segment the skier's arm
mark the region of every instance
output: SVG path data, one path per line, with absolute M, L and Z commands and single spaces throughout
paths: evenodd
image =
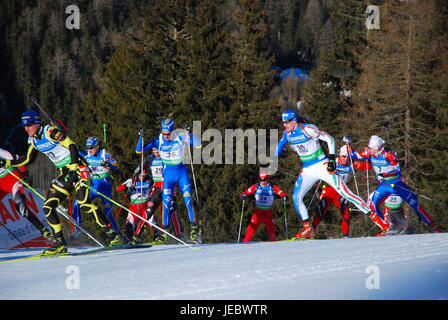
M 9 160 L 14 160 L 14 158 L 12 154 L 8 151 L 1 148 L 0 149 L 0 159 Z
M 143 146 L 143 152 L 146 152 L 150 150 L 155 147 L 158 148 L 158 139 L 155 139 L 148 143 Z M 141 154 L 142 150 L 142 138 L 140 135 L 138 140 L 136 148 L 136 152 L 137 154 Z
M 128 188 L 132 187 L 133 183 L 133 180 L 131 179 L 126 180 L 124 183 L 123 183 L 119 185 L 116 189 L 117 192 L 122 192 L 127 188 Z
M 0 160 L 4 160 L 3 163 L 4 161 L 6 164 L 6 160 L 13 160 L 20 159 L 20 157 L 16 155 L 14 155 L 8 151 L 1 148 L 0 149 Z M 18 167 L 18 169 L 24 179 L 26 178 L 28 182 L 29 180 L 30 182 L 29 174 L 26 167 L 24 166 L 20 166 L 22 167 Z
M 287 138 L 288 133 L 289 132 L 285 131 L 284 132 L 281 139 L 278 143 L 276 149 L 274 153 L 274 157 L 279 157 L 287 143 L 288 143 L 288 139 Z
M 201 141 L 190 132 L 189 135 L 189 141 L 190 145 L 194 147 L 195 148 L 201 148 Z
M 371 154 L 370 153 L 368 150 L 368 148 L 365 148 L 363 152 L 359 152 L 353 149 L 350 144 L 350 151 L 349 156 L 353 159 L 370 159 Z
M 318 129 L 316 126 L 308 124 L 304 128 L 305 133 L 311 137 L 315 139 L 318 139 L 327 143 L 329 155 L 335 155 L 335 142 L 333 137 L 327 133 L 323 131 Z
M 33 162 L 36 159 L 38 152 L 33 146 L 31 143 L 29 146 L 25 157 L 12 160 L 6 160 L 6 164 L 7 166 L 16 167 L 21 167 Z
M 248 190 L 243 191 L 240 195 L 241 198 L 243 198 L 243 193 L 246 197 L 252 194 L 256 191 L 257 186 L 258 185 L 254 184 L 247 189 Z
M 70 151 L 71 163 L 67 167 L 71 170 L 76 170 L 79 164 L 88 165 L 83 163 L 83 158 L 80 158 L 80 154 L 78 146 L 64 133 L 55 127 L 51 126 L 48 130 L 47 137 L 54 142 L 57 143 L 66 148 Z
M 103 164 L 103 165 L 107 167 L 110 171 L 115 170 L 117 170 L 119 166 L 117 161 L 113 158 L 111 154 L 106 151 L 105 150 L 104 155 L 105 160 Z
M 370 162 L 371 161 L 365 161 L 359 162 L 361 161 L 355 161 L 353 164 L 354 168 L 358 170 L 365 171 L 369 170 L 373 167 L 372 166 Z
M 385 154 L 385 158 L 390 162 L 392 166 L 397 166 L 398 164 L 398 159 L 395 153 L 391 151 L 386 151 Z
M 285 195 L 287 198 L 287 194 L 280 189 L 281 188 L 276 185 L 273 186 L 274 189 L 274 193 L 280 197 L 283 198 Z

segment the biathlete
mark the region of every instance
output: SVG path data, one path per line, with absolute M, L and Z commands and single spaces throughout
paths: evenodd
M 112 199 L 112 188 L 111 173 L 119 168 L 118 163 L 110 153 L 103 148 L 100 148 L 98 137 L 88 137 L 85 144 L 86 148 L 87 149 L 80 151 L 81 156 L 86 160 L 91 173 L 90 174 L 90 186 L 93 190 L 90 190 L 89 201 L 91 202 L 100 197 L 102 202 L 105 213 L 116 233 L 121 234 L 118 225 L 112 212 L 113 204 L 110 200 L 97 194 L 94 189 Z M 81 218 L 80 209 L 78 201 L 75 201 L 73 208 L 73 218 L 81 225 Z M 79 230 L 78 232 L 75 234 L 79 234 Z
M 397 195 L 407 202 L 411 207 L 430 228 L 434 232 L 442 232 L 435 224 L 433 220 L 420 203 L 416 195 L 404 181 L 397 156 L 394 152 L 385 146 L 385 141 L 378 136 L 374 135 L 369 138 L 368 149 L 361 153 L 354 150 L 351 151 L 351 157 L 355 159 L 368 159 L 376 174 L 378 180 L 380 184 L 374 192 L 369 203 L 371 210 L 384 220 L 384 216 L 380 208 L 380 204 L 386 200 L 392 194 Z M 389 228 L 389 224 L 385 223 L 382 232 L 378 235 L 386 235 Z
M 190 240 L 196 242 L 200 242 L 199 226 L 196 217 L 192 199 L 193 193 L 187 166 L 183 163 L 184 157 L 184 145 L 190 145 L 196 148 L 201 148 L 201 143 L 197 138 L 193 136 L 191 132 L 188 135 L 182 134 L 175 136 L 171 133 L 174 131 L 174 121 L 171 119 L 164 119 L 161 124 L 161 133 L 158 138 L 154 139 L 148 143 L 142 144 L 145 137 L 144 130 L 139 131 L 139 139 L 136 148 L 136 152 L 139 153 L 148 151 L 155 147 L 159 150 L 163 166 L 162 213 L 162 228 L 167 230 L 170 219 L 170 208 L 176 184 L 178 185 L 186 206 L 190 223 Z
M 349 204 L 347 199 L 343 197 L 332 187 L 324 183 L 322 186 L 322 190 L 317 207 L 316 214 L 312 223 L 315 230 L 323 219 L 331 205 L 334 204 L 340 211 L 342 218 L 341 224 L 342 234 L 343 238 L 348 238 L 350 233 L 349 230 L 350 219 L 349 212 Z M 336 172 L 347 185 L 348 177 L 352 170 L 348 157 L 347 146 L 342 146 L 339 151 L 337 162 Z M 357 162 L 353 165 L 356 169 L 358 163 Z
M 16 160 L 6 160 L 6 165 L 13 167 L 20 167 L 32 162 L 36 159 L 38 152 L 43 152 L 59 170 L 59 176 L 53 180 L 47 193 L 47 196 L 43 208 L 46 218 L 54 233 L 55 243 L 51 248 L 44 250 L 43 255 L 50 255 L 67 253 L 67 243 L 63 234 L 61 222 L 57 213 L 56 209 L 70 194 L 75 188 L 78 202 L 82 211 L 93 214 L 96 222 L 105 233 L 108 241 L 110 245 L 121 244 L 121 237 L 112 229 L 106 215 L 97 207 L 89 201 L 89 179 L 89 172 L 86 161 L 79 155 L 79 147 L 65 134 L 52 125 L 42 125 L 40 115 L 36 110 L 28 110 L 22 114 L 22 124 L 29 137 L 28 142 L 29 145 L 26 157 Z
M 147 201 L 140 201 L 145 204 L 134 208 L 141 212 L 140 216 L 146 220 L 150 221 L 149 227 L 150 226 L 154 233 L 154 244 L 164 244 L 168 243 L 168 237 L 157 228 L 152 228 L 151 224 L 158 226 L 156 215 L 157 208 L 159 208 L 162 201 L 163 177 L 163 165 L 160 156 L 160 154 L 156 148 L 153 148 L 153 156 L 147 161 L 148 169 L 144 163 L 145 170 L 150 169 L 153 183 Z M 132 222 L 132 227 L 128 223 L 126 229 L 128 241 L 140 244 L 145 226 L 148 223 L 141 219 L 135 227 L 128 214 L 128 220 Z M 177 215 L 177 207 L 176 198 L 174 192 L 172 202 L 170 206 L 170 214 L 176 236 L 181 236 L 181 227 Z M 139 192 L 139 188 L 128 182 L 128 185 L 132 186 L 131 197 L 131 204 L 132 202 L 132 194 Z M 135 176 L 139 175 L 140 169 L 140 165 L 135 171 Z M 116 190 L 123 193 L 124 187 L 120 186 Z M 133 239 L 131 239 L 132 234 L 131 230 L 136 230 Z M 144 198 L 141 194 L 140 197 Z
M 302 162 L 302 169 L 296 181 L 292 198 L 296 209 L 303 223 L 304 228 L 294 236 L 298 239 L 303 238 L 313 238 L 317 235 L 310 219 L 307 207 L 303 201 L 304 196 L 317 181 L 322 180 L 332 187 L 342 196 L 352 203 L 365 214 L 369 214 L 372 220 L 378 220 L 363 200 L 350 191 L 341 177 L 336 172 L 337 165 L 335 159 L 335 143 L 333 138 L 327 133 L 318 129 L 315 125 L 304 123 L 304 120 L 299 118 L 295 111 L 291 110 L 287 110 L 282 115 L 282 122 L 285 130 L 281 139 L 278 144 L 274 154 L 275 157 L 279 157 L 285 146 L 289 143 L 292 149 L 297 152 Z M 323 151 L 320 141 L 326 142 L 328 146 L 329 156 L 327 157 Z
M 138 180 L 130 179 L 126 180 L 123 184 L 119 185 L 116 189 L 117 192 L 124 192 L 127 188 L 129 191 L 130 197 L 129 210 L 133 212 L 128 214 L 126 222 L 125 241 L 131 244 L 140 243 L 142 233 L 141 227 L 137 228 L 139 225 L 139 218 L 147 219 L 148 215 L 146 213 L 151 187 L 151 180 L 148 178 L 145 170 L 138 173 Z
M 269 240 L 272 241 L 276 241 L 276 232 L 274 223 L 272 206 L 273 208 L 274 199 L 276 195 L 282 198 L 286 202 L 288 198 L 287 194 L 282 191 L 277 185 L 272 185 L 269 181 L 269 175 L 263 170 L 259 175 L 259 183 L 254 184 L 240 194 L 241 199 L 245 200 L 250 194 L 255 194 L 255 210 L 253 214 L 244 239 L 243 242 L 249 242 L 256 231 L 262 223 L 265 225 L 268 232 Z

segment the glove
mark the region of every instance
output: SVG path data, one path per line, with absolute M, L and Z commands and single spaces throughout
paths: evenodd
M 282 198 L 285 203 L 287 201 L 289 197 L 286 195 L 285 194 Z
M 240 196 L 242 200 L 248 199 L 247 198 L 247 194 L 243 193 L 240 195 Z
M 190 126 L 186 123 L 183 124 L 183 129 L 187 130 L 188 131 L 192 130 L 191 129 Z
M 126 188 L 125 185 L 121 184 L 123 185 L 119 185 L 116 189 L 117 192 L 123 192 L 125 189 Z
M 138 135 L 143 138 L 147 137 L 146 136 L 146 133 L 144 129 L 140 129 L 142 130 L 139 130 Z
M 71 170 L 66 174 L 65 181 L 71 183 L 75 183 L 79 181 L 79 176 L 77 171 Z
M 102 164 L 102 166 L 110 171 L 111 171 L 112 167 L 112 164 L 108 161 L 104 161 Z
M 329 156 L 329 160 L 327 164 L 327 169 L 330 173 L 334 173 L 336 171 L 336 167 L 335 156 L 334 154 L 330 154 Z
M 351 140 L 349 135 L 344 135 L 342 140 L 344 140 L 342 141 L 346 144 L 351 144 Z

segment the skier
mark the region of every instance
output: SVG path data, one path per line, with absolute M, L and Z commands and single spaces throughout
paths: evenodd
M 62 254 L 67 253 L 67 244 L 62 231 L 62 226 L 58 215 L 56 211 L 57 206 L 70 195 L 74 188 L 77 192 L 76 197 L 82 211 L 94 214 L 96 222 L 106 234 L 110 245 L 120 244 L 121 240 L 119 236 L 111 227 L 106 215 L 93 204 L 89 202 L 89 189 L 81 184 L 89 185 L 89 172 L 86 161 L 80 156 L 78 147 L 69 137 L 52 125 L 42 125 L 40 114 L 34 110 L 27 110 L 22 115 L 22 124 L 29 137 L 28 140 L 29 147 L 25 158 L 16 160 L 6 160 L 6 165 L 14 167 L 20 167 L 32 162 L 36 159 L 38 152 L 41 152 L 48 157 L 59 170 L 59 176 L 51 182 L 43 208 L 49 224 L 53 230 L 56 243 L 50 248 L 44 250 L 43 255 L 49 255 Z
M 131 179 L 126 180 L 123 184 L 119 185 L 116 189 L 117 192 L 124 192 L 128 187 L 130 194 L 130 199 L 129 210 L 135 214 L 129 213 L 126 222 L 125 241 L 132 244 L 140 242 L 141 236 L 140 228 L 137 228 L 138 223 L 135 222 L 139 220 L 135 215 L 142 217 L 143 219 L 147 219 L 148 215 L 144 212 L 147 210 L 147 201 L 148 203 L 151 187 L 151 182 L 145 170 L 137 174 L 139 175 L 137 180 Z M 152 216 L 149 222 L 154 223 Z
M 143 140 L 145 136 L 144 130 L 140 130 L 139 135 L 139 139 L 136 148 L 137 153 L 148 151 L 155 147 L 159 150 L 164 167 L 163 172 L 162 213 L 163 217 L 162 226 L 164 229 L 168 227 L 170 218 L 170 208 L 175 185 L 178 184 L 180 190 L 187 208 L 190 225 L 190 240 L 196 242 L 200 242 L 199 226 L 196 217 L 194 207 L 192 201 L 192 187 L 188 173 L 188 169 L 183 162 L 184 156 L 184 145 L 188 144 L 198 148 L 202 147 L 200 141 L 190 133 L 188 135 L 180 134 L 176 136 L 172 135 L 174 128 L 174 121 L 171 119 L 164 119 L 161 124 L 161 135 L 143 146 Z M 161 236 L 166 237 L 165 232 Z
M 149 198 L 146 204 L 146 209 L 144 210 L 145 216 L 141 216 L 145 219 L 151 221 L 151 223 L 157 226 L 156 210 L 159 208 L 162 201 L 163 177 L 163 166 L 159 151 L 155 148 L 152 148 L 153 156 L 148 162 L 148 169 L 151 171 L 153 184 L 150 193 Z M 170 214 L 173 224 L 176 236 L 179 237 L 181 234 L 181 227 L 177 215 L 177 206 L 175 192 L 173 192 L 173 199 L 170 208 Z M 152 228 L 154 233 L 154 244 L 164 244 L 168 242 L 168 239 L 156 228 Z M 146 223 L 144 220 L 140 220 L 137 226 L 136 236 L 134 238 L 134 242 L 140 242 Z M 135 175 L 138 175 L 140 169 L 140 165 L 135 171 Z M 146 168 L 145 163 L 143 168 Z
M 285 130 L 281 139 L 278 144 L 274 154 L 275 157 L 279 157 L 288 142 L 293 150 L 297 152 L 302 162 L 303 167 L 295 184 L 293 195 L 293 201 L 296 209 L 304 225 L 304 229 L 296 234 L 294 238 L 314 238 L 316 234 L 308 213 L 307 207 L 303 201 L 304 197 L 317 180 L 322 180 L 332 187 L 341 195 L 360 209 L 364 214 L 369 214 L 371 211 L 365 202 L 350 191 L 340 176 L 336 174 L 335 149 L 334 139 L 329 134 L 318 129 L 315 125 L 304 123 L 304 120 L 299 118 L 295 111 L 291 110 L 287 110 L 282 115 L 282 120 Z M 320 139 L 328 144 L 329 156 L 326 156 L 321 146 Z M 378 217 L 374 215 L 370 215 L 373 221 L 378 221 Z
M 343 197 L 331 186 L 324 183 L 322 186 L 322 190 L 317 207 L 317 213 L 312 223 L 315 230 L 324 218 L 324 217 L 331 205 L 334 204 L 339 210 L 342 216 L 341 228 L 342 230 L 342 235 L 345 239 L 349 237 L 349 204 L 347 199 Z M 339 156 L 338 156 L 336 169 L 337 173 L 345 184 L 347 184 L 348 178 L 352 170 L 348 157 L 347 146 L 342 146 L 339 151 Z M 355 162 L 354 167 L 356 168 L 359 162 Z
M 151 191 L 150 198 L 148 204 L 147 212 L 148 216 L 154 216 L 154 220 L 157 224 L 157 220 L 155 217 L 155 213 L 158 207 L 159 209 L 162 202 L 163 180 L 163 165 L 159 150 L 156 148 L 152 148 L 153 156 L 154 156 L 150 164 L 149 169 L 151 170 L 152 178 L 154 182 Z M 170 213 L 171 220 L 173 223 L 174 231 L 176 236 L 180 237 L 182 232 L 180 222 L 177 216 L 177 204 L 176 195 L 173 187 L 173 196 L 169 211 Z M 158 244 L 162 244 L 167 243 L 168 239 L 164 233 L 163 236 L 159 229 L 154 229 L 154 243 Z M 143 224 L 142 228 L 145 226 L 143 221 L 139 224 Z
M 118 164 L 111 154 L 104 149 L 101 149 L 99 143 L 98 138 L 94 137 L 90 137 L 86 139 L 86 149 L 81 151 L 80 154 L 86 160 L 91 173 L 90 174 L 90 184 L 91 188 L 111 198 L 113 197 L 112 192 L 111 172 L 118 169 Z M 113 228 L 118 235 L 120 231 L 112 211 L 113 207 L 113 203 L 104 197 L 101 197 L 104 209 L 104 210 Z M 75 201 L 73 208 L 73 217 L 80 225 L 81 221 L 81 215 L 78 201 Z M 97 193 L 91 190 L 89 198 L 89 202 L 93 202 L 96 198 L 100 197 Z M 74 239 L 81 233 L 78 231 L 74 235 Z
M 0 161 L 3 161 L 0 165 L 0 202 L 8 193 L 12 194 L 13 199 L 16 210 L 32 224 L 37 230 L 41 232 L 42 236 L 48 240 L 54 241 L 54 238 L 52 234 L 38 218 L 27 207 L 23 184 L 16 178 L 21 179 L 28 183 L 29 181 L 29 174 L 26 167 L 12 168 L 5 166 L 6 160 L 13 160 L 19 158 L 6 150 L 0 148 Z
M 422 207 L 415 194 L 403 180 L 397 154 L 385 146 L 385 141 L 376 135 L 372 135 L 369 140 L 368 149 L 361 153 L 352 150 L 350 157 L 358 159 L 368 159 L 376 174 L 380 184 L 373 194 L 369 203 L 371 210 L 384 220 L 384 217 L 379 206 L 385 200 L 392 194 L 396 194 L 409 204 L 414 211 L 421 217 L 423 221 L 429 225 L 433 232 L 442 232 L 434 223 L 427 211 Z M 385 223 L 382 232 L 378 235 L 386 235 L 390 224 Z
M 243 242 L 249 242 L 262 222 L 266 227 L 270 241 L 276 241 L 276 233 L 273 216 L 273 212 L 272 208 L 275 196 L 276 195 L 282 198 L 286 202 L 288 198 L 287 194 L 282 191 L 277 185 L 271 185 L 269 181 L 269 176 L 265 171 L 261 171 L 259 175 L 259 183 L 253 185 L 239 195 L 244 201 L 250 194 L 255 194 L 255 210 L 253 214 L 244 239 Z

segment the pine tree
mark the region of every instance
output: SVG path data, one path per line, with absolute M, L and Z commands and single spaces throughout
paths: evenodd
M 365 38 L 364 13 L 366 6 L 358 1 L 350 0 L 351 1 L 335 2 L 330 13 L 331 24 L 333 28 L 331 46 L 322 48 L 317 68 L 310 73 L 312 80 L 307 83 L 304 90 L 304 111 L 309 117 L 311 121 L 337 138 L 341 137 L 351 125 L 341 119 L 345 113 L 350 112 L 351 108 L 350 97 L 356 83 L 359 72 L 358 52 L 365 47 Z

